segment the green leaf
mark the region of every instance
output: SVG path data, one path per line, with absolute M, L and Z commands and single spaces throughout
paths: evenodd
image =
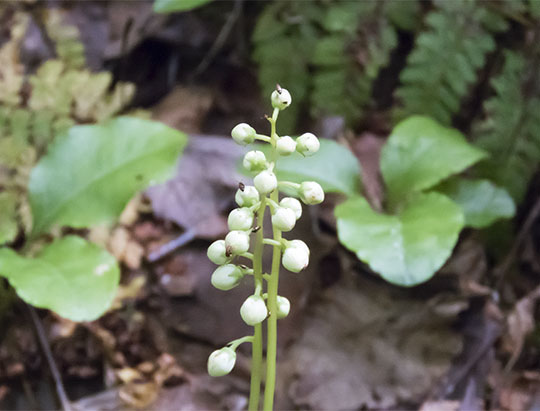
M 454 178 L 443 183 L 436 189 L 449 197 L 462 208 L 465 216 L 465 224 L 472 227 L 479 228 L 487 227 L 497 220 L 505 218 L 510 218 L 514 216 L 515 212 L 515 204 L 512 198 L 506 190 L 497 186 L 488 180 L 469 180 L 458 178 Z
M 196 8 L 208 3 L 213 0 L 155 0 L 153 7 L 154 12 L 159 13 L 170 13 L 184 11 L 188 11 Z
M 17 200 L 15 194 L 8 192 L 0 192 L 0 245 L 14 240 L 18 232 L 17 216 L 17 212 L 16 208 L 17 204 Z
M 432 192 L 427 194 L 418 194 L 397 216 L 375 213 L 363 197 L 354 197 L 339 205 L 335 210 L 339 239 L 344 245 L 388 281 L 401 286 L 412 286 L 427 281 L 441 267 L 451 254 L 463 224 L 464 219 L 461 209 L 444 195 Z
M 306 181 L 315 181 L 319 183 L 325 192 L 334 192 L 341 193 L 351 196 L 359 192 L 361 181 L 361 171 L 359 163 L 357 159 L 350 150 L 332 140 L 320 139 L 321 146 L 319 151 L 314 155 L 310 157 L 304 157 L 296 152 L 289 156 L 285 157 L 279 157 L 275 170 L 278 179 L 300 183 Z M 260 146 L 256 149 L 263 151 L 269 158 L 270 146 L 265 144 Z
M 52 310 L 61 316 L 74 321 L 91 321 L 99 317 L 107 310 L 114 298 L 119 281 L 120 272 L 115 258 L 104 250 L 95 245 L 75 236 L 68 236 L 62 239 L 57 240 L 43 249 L 39 256 L 35 258 L 26 258 L 19 255 L 9 248 L 0 248 L 0 275 L 6 277 L 19 296 L 28 303 L 38 307 Z
M 56 139 L 46 154 L 32 171 L 29 184 L 30 201 L 34 218 L 34 233 L 42 232 L 54 224 L 69 225 L 75 227 L 83 227 L 95 224 L 111 222 L 117 217 L 134 194 L 152 184 L 163 182 L 172 175 L 176 161 L 187 140 L 185 134 L 157 122 L 129 117 L 121 117 L 99 125 L 88 125 L 71 127 L 67 134 Z
M 445 127 L 428 117 L 420 116 L 413 116 L 399 123 L 393 130 L 381 154 L 381 171 L 387 187 L 390 204 L 406 199 L 407 195 L 432 187 L 447 177 L 460 172 L 487 156 L 484 151 L 468 143 L 460 132 L 454 129 Z

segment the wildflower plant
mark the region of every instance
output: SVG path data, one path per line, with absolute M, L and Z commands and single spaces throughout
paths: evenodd
M 249 410 L 255 410 L 259 408 L 263 361 L 263 340 L 262 323 L 267 321 L 266 375 L 263 407 L 265 411 L 273 408 L 276 374 L 277 320 L 286 317 L 291 309 L 289 299 L 278 295 L 280 263 L 289 271 L 297 273 L 306 268 L 309 262 L 310 250 L 304 242 L 298 239 L 288 240 L 282 237 L 282 233 L 291 231 L 302 214 L 302 203 L 294 197 L 279 198 L 279 190 L 285 188 L 289 192 L 294 192 L 303 203 L 309 205 L 320 204 L 324 199 L 324 191 L 317 182 L 307 181 L 300 184 L 287 181 L 279 181 L 274 172 L 279 156 L 288 156 L 296 151 L 305 156 L 311 156 L 319 150 L 320 145 L 318 137 L 308 132 L 295 139 L 289 136 L 278 136 L 276 126 L 279 113 L 292 103 L 291 93 L 278 85 L 271 96 L 273 111 L 272 117 L 267 117 L 271 127 L 270 136 L 259 134 L 249 124 L 241 123 L 234 127 L 231 133 L 233 139 L 242 147 L 260 140 L 271 145 L 269 158 L 260 150 L 249 151 L 244 157 L 243 166 L 254 175 L 253 185 L 240 184 L 235 199 L 239 207 L 230 212 L 228 219 L 229 232 L 224 239 L 215 241 L 208 249 L 208 258 L 219 266 L 212 275 L 211 281 L 214 287 L 225 291 L 236 287 L 246 275 L 253 276 L 254 293 L 245 300 L 240 308 L 240 315 L 245 323 L 255 328 L 253 334 L 233 341 L 226 346 L 213 352 L 208 359 L 208 371 L 211 376 L 224 376 L 234 368 L 237 347 L 241 344 L 247 342 L 252 344 L 252 359 Z M 273 247 L 271 273 L 264 273 L 262 262 L 264 245 Z M 263 224 L 267 207 L 270 209 L 273 238 L 264 238 Z M 239 257 L 252 262 L 251 268 L 238 262 Z

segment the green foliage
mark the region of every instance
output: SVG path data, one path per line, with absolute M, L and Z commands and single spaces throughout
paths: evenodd
M 462 171 L 486 156 L 485 152 L 469 144 L 457 130 L 446 128 L 428 117 L 414 116 L 396 125 L 381 153 L 381 172 L 387 189 L 388 213 L 380 213 L 373 210 L 365 199 L 358 195 L 352 196 L 335 209 L 339 239 L 350 250 L 388 281 L 398 285 L 412 286 L 428 280 L 444 263 L 449 256 L 465 223 L 475 227 L 485 227 L 497 219 L 511 217 L 515 210 L 513 202 L 506 192 L 487 181 L 468 181 L 455 178 L 452 182 L 434 187 L 440 182 Z
M 51 309 L 63 317 L 76 321 L 90 321 L 99 317 L 110 305 L 115 295 L 120 275 L 118 266 L 114 257 L 97 246 L 75 236 L 68 236 L 45 247 L 36 258 L 28 258 L 22 257 L 9 248 L 0 248 L 0 275 L 4 276 L 16 290 L 18 295 L 28 303 L 41 308 Z
M 393 130 L 386 144 L 381 153 L 381 171 L 386 184 L 389 201 L 392 205 L 407 198 L 410 194 L 430 188 L 449 176 L 460 172 L 473 164 L 486 157 L 485 152 L 469 144 L 461 133 L 454 129 L 444 127 L 428 117 L 418 116 L 413 116 L 399 123 Z
M 264 94 L 270 94 L 275 84 L 280 83 L 291 89 L 297 103 L 310 101 L 313 115 L 330 114 L 344 116 L 351 125 L 361 120 L 361 111 L 370 105 L 372 84 L 379 72 L 388 62 L 390 54 L 397 44 L 396 26 L 402 28 L 415 24 L 419 12 L 418 1 L 407 1 L 398 6 L 395 1 L 379 1 L 371 0 L 354 2 L 337 0 L 326 2 L 276 2 L 269 5 L 260 16 L 253 35 L 255 46 L 253 58 L 259 65 L 259 78 Z M 298 103 L 294 109 L 283 115 L 288 120 L 287 131 L 291 130 L 301 107 Z
M 471 0 L 435 1 L 436 9 L 426 17 L 427 30 L 420 33 L 417 38 L 414 49 L 407 59 L 407 65 L 400 75 L 401 86 L 396 93 L 403 106 L 395 112 L 398 118 L 414 114 L 423 114 L 428 115 L 446 125 L 450 124 L 452 116 L 459 110 L 462 99 L 467 95 L 471 85 L 476 82 L 478 70 L 484 65 L 486 54 L 495 49 L 494 33 L 507 29 L 506 21 L 499 15 L 491 11 L 487 5 Z
M 62 13 L 54 9 L 50 9 L 45 16 L 45 24 L 47 32 L 50 37 L 54 42 L 56 51 L 58 58 L 64 62 L 71 68 L 80 68 L 84 67 L 86 60 L 84 46 L 80 40 L 79 31 L 77 27 L 66 23 L 63 18 Z
M 131 197 L 138 191 L 145 188 L 150 184 L 159 183 L 171 176 L 177 159 L 187 140 L 185 134 L 159 123 L 130 117 L 120 117 L 99 125 L 75 126 L 67 134 L 58 138 L 49 148 L 48 152 L 35 167 L 32 172 L 29 184 L 30 199 L 34 220 L 34 233 L 40 233 L 55 224 L 83 227 L 104 222 L 109 223 L 119 215 Z
M 367 263 L 387 281 L 402 286 L 413 286 L 428 280 L 444 263 L 450 255 L 463 225 L 464 220 L 461 208 L 443 195 L 434 192 L 427 194 L 417 194 L 398 215 L 385 215 L 374 212 L 365 199 L 355 196 L 337 207 L 336 212 L 339 239 L 347 248 L 356 253 L 359 259 Z
M 153 7 L 154 12 L 159 13 L 168 13 L 184 11 L 188 11 L 196 8 L 206 4 L 213 0 L 155 0 Z
M 508 190 L 514 199 L 518 202 L 522 200 L 533 173 L 537 170 L 540 156 L 540 74 L 536 63 L 540 55 L 537 50 L 536 58 L 529 61 L 515 52 L 506 51 L 505 56 L 504 67 L 499 75 L 492 80 L 491 84 L 496 94 L 484 103 L 484 119 L 476 124 L 473 129 L 473 135 L 477 136 L 476 143 L 490 153 L 491 157 L 486 161 L 478 165 L 477 170 L 480 176 L 487 177 Z
M 297 183 L 305 181 L 315 181 L 319 183 L 325 192 L 335 192 L 345 194 L 351 196 L 358 192 L 360 188 L 361 178 L 361 172 L 360 167 L 356 158 L 348 149 L 333 141 L 320 139 L 321 147 L 315 156 L 303 158 L 300 154 L 296 152 L 289 156 L 280 158 L 276 166 L 275 172 L 279 180 L 285 180 Z M 268 146 L 257 147 L 257 149 L 269 152 Z
M 446 181 L 436 189 L 446 195 L 461 207 L 465 216 L 465 225 L 476 228 L 481 228 L 488 227 L 496 221 L 502 218 L 510 218 L 514 216 L 515 212 L 515 205 L 511 197 L 506 190 L 498 187 L 488 180 L 470 180 L 458 178 L 453 178 Z
M 17 202 L 15 194 L 11 192 L 0 192 L 0 245 L 13 240 L 17 234 L 18 230 L 16 219 L 16 210 Z

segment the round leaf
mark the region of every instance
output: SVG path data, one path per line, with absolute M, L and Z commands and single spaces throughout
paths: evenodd
M 284 180 L 299 183 L 306 181 L 315 181 L 319 183 L 325 192 L 334 192 L 341 193 L 351 196 L 359 193 L 361 181 L 361 171 L 359 163 L 357 159 L 350 150 L 332 140 L 320 139 L 320 150 L 311 157 L 304 157 L 297 152 L 285 157 L 279 157 L 276 165 L 275 172 L 279 180 Z M 261 145 L 255 149 L 264 151 L 268 158 L 270 151 L 270 145 Z
M 428 280 L 444 263 L 450 255 L 463 225 L 463 215 L 460 208 L 444 195 L 438 193 L 418 194 L 398 216 L 375 213 L 363 197 L 354 197 L 339 205 L 335 210 L 339 239 L 347 248 L 356 253 L 359 259 L 365 262 L 389 282 L 403 286 L 413 286 Z
M 515 211 L 515 204 L 512 198 L 506 190 L 497 186 L 488 180 L 468 180 L 457 178 L 446 181 L 437 188 L 437 191 L 444 193 L 462 208 L 465 216 L 465 225 L 477 228 L 483 228 L 489 226 L 498 219 L 514 217 Z
M 101 125 L 89 125 L 72 127 L 67 134 L 60 137 L 50 146 L 48 152 L 32 171 L 29 184 L 30 199 L 34 220 L 34 233 L 42 232 L 54 224 L 69 225 L 75 227 L 83 227 L 95 224 L 111 222 L 117 217 L 134 194 L 152 184 L 163 182 L 173 174 L 176 161 L 187 140 L 185 134 L 157 122 L 129 117 L 119 117 Z
M 0 245 L 14 240 L 18 232 L 17 217 L 17 200 L 14 193 L 10 192 L 0 192 Z
M 393 130 L 381 154 L 381 170 L 388 192 L 389 201 L 394 204 L 399 201 L 404 200 L 408 194 L 430 188 L 449 176 L 460 172 L 485 157 L 486 153 L 482 150 L 468 143 L 460 132 L 454 129 L 445 127 L 428 117 L 418 116 L 413 116 L 399 123 Z
M 115 258 L 104 250 L 95 245 L 75 236 L 68 236 L 54 242 L 42 250 L 38 258 L 23 258 L 9 248 L 0 248 L 0 275 L 6 277 L 22 299 L 35 306 L 52 310 L 61 316 L 74 321 L 90 321 L 96 319 L 105 312 L 110 305 L 115 295 L 119 280 L 120 272 Z

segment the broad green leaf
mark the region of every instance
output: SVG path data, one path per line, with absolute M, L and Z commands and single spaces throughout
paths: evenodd
M 510 218 L 514 216 L 515 212 L 515 205 L 513 199 L 506 190 L 497 186 L 488 180 L 468 180 L 460 178 L 455 178 L 444 182 L 436 189 L 449 197 L 462 208 L 465 216 L 465 224 L 472 227 L 479 228 L 487 227 L 497 220 L 505 218 Z
M 61 316 L 74 321 L 91 321 L 99 317 L 107 310 L 114 298 L 119 281 L 120 272 L 115 258 L 99 247 L 76 236 L 68 236 L 50 244 L 35 258 L 25 258 L 8 248 L 0 248 L 0 274 L 6 278 L 15 289 L 18 295 L 28 303 L 38 307 L 52 310 Z
M 279 157 L 275 170 L 278 179 L 300 183 L 304 181 L 315 181 L 319 183 L 325 192 L 334 192 L 341 193 L 351 196 L 359 192 L 361 181 L 361 171 L 359 163 L 357 159 L 350 150 L 332 140 L 320 139 L 321 146 L 319 151 L 311 157 L 304 157 L 298 153 L 294 153 L 286 157 Z M 269 157 L 270 146 L 266 144 L 256 148 L 265 152 Z
M 354 197 L 339 205 L 335 210 L 339 239 L 344 245 L 388 281 L 401 286 L 413 286 L 429 280 L 449 257 L 458 238 L 459 233 L 463 226 L 464 217 L 460 208 L 444 195 L 432 192 L 427 194 L 418 194 L 397 216 L 375 213 L 363 197 Z
M 14 240 L 18 232 L 17 215 L 16 207 L 17 205 L 17 201 L 14 193 L 8 192 L 0 192 L 0 245 Z
M 54 224 L 83 227 L 95 224 L 111 222 L 119 215 L 132 196 L 149 185 L 162 182 L 172 175 L 176 161 L 187 140 L 185 134 L 157 122 L 129 117 L 120 117 L 99 125 L 75 126 L 49 146 L 49 150 L 32 171 L 29 184 L 30 200 L 34 218 L 34 232 L 39 234 Z
M 188 11 L 196 8 L 208 3 L 213 0 L 155 0 L 153 7 L 154 12 L 159 13 L 170 13 L 184 11 Z
M 388 192 L 388 197 L 391 205 L 403 200 L 410 194 L 432 187 L 444 179 L 465 169 L 488 155 L 484 151 L 468 143 L 460 132 L 454 129 L 445 127 L 428 117 L 420 116 L 413 116 L 399 123 L 392 132 L 381 154 L 381 170 Z

